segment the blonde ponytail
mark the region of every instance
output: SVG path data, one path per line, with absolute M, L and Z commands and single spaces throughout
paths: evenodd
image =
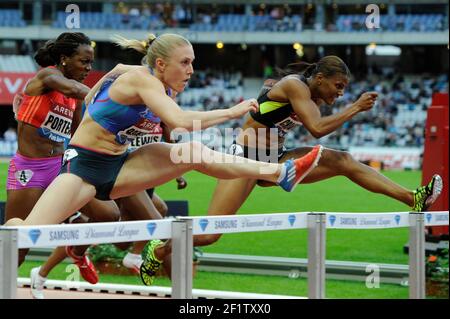
M 149 34 L 146 40 L 142 41 L 136 40 L 130 40 L 116 34 L 113 38 L 114 43 L 118 45 L 124 49 L 130 48 L 135 50 L 146 55 L 143 59 L 144 64 L 146 64 L 151 67 L 155 69 L 156 59 L 161 58 L 167 60 L 171 55 L 174 49 L 178 47 L 187 45 L 191 46 L 191 43 L 185 38 L 179 35 L 175 34 L 163 34 L 157 37 L 153 34 Z
M 113 43 L 119 46 L 123 49 L 133 49 L 143 54 L 147 54 L 147 52 L 149 45 L 156 37 L 155 35 L 151 34 L 150 33 L 147 40 L 141 41 L 134 39 L 128 39 L 119 35 L 116 35 L 112 36 Z

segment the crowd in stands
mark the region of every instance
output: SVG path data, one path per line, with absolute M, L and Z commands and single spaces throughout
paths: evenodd
M 211 110 L 220 108 L 224 108 L 237 103 L 243 100 L 243 78 L 241 72 L 222 72 L 210 70 L 205 71 L 196 71 L 191 78 L 189 84 L 189 88 L 178 97 L 178 101 L 184 106 L 194 108 L 203 111 Z
M 206 32 L 210 31 L 221 32 L 255 32 L 259 31 L 280 32 L 298 32 L 308 28 L 331 31 L 348 32 L 368 31 L 366 24 L 367 14 L 340 14 L 330 18 L 325 21 L 326 26 L 320 26 L 311 19 L 306 25 L 300 13 L 284 6 L 274 7 L 269 10 L 254 9 L 251 13 L 226 13 L 214 11 L 214 7 L 207 11 L 197 10 L 194 15 L 191 9 L 179 4 L 145 4 L 139 7 L 118 3 L 115 12 L 108 13 L 98 12 L 80 12 L 80 27 L 90 29 L 116 29 L 161 30 L 169 28 L 188 28 L 192 31 Z M 424 32 L 436 32 L 448 29 L 445 14 L 425 14 L 398 14 L 392 15 L 384 14 L 380 15 L 380 27 L 373 29 L 378 32 L 385 31 Z M 0 10 L 0 26 L 21 27 L 26 26 L 21 10 Z M 58 11 L 55 20 L 50 23 L 54 28 L 66 28 L 67 13 L 63 11 Z
M 446 29 L 445 20 L 445 16 L 442 14 L 399 14 L 395 15 L 380 15 L 379 28 L 372 29 L 377 32 L 383 31 L 400 32 L 424 32 L 443 31 Z M 328 26 L 328 31 L 351 32 L 358 32 L 367 31 L 366 23 L 367 15 L 339 15 L 334 25 L 332 24 Z
M 27 23 L 23 20 L 21 11 L 20 10 L 4 9 L 0 9 L 0 27 L 25 27 Z

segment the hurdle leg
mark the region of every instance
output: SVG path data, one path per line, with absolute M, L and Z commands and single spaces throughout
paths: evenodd
M 193 228 L 191 219 L 180 219 L 172 222 L 172 268 L 171 272 L 172 286 L 172 299 L 192 299 L 192 292 L 193 262 L 192 258 L 193 250 Z
M 308 297 L 311 299 L 325 299 L 325 266 L 326 244 L 326 214 L 322 213 L 310 213 L 308 216 L 308 272 Z
M 424 217 L 424 213 L 410 213 L 409 218 L 409 294 L 409 299 L 425 299 L 425 238 Z
M 17 279 L 18 257 L 18 233 L 17 229 L 0 229 L 0 299 L 15 299 L 17 291 Z

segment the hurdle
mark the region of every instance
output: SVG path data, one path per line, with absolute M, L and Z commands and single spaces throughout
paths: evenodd
M 64 225 L 7 227 L 0 227 L 0 298 L 15 298 L 17 286 L 17 257 L 19 248 L 48 247 L 149 240 L 150 239 L 172 239 L 172 298 L 181 299 L 192 299 L 192 263 L 193 235 L 199 235 L 299 229 L 308 229 L 308 298 L 313 299 L 325 298 L 326 229 L 375 229 L 409 227 L 410 242 L 409 265 L 409 299 L 425 299 L 425 253 L 424 240 L 425 226 L 449 225 L 449 215 L 447 211 L 421 213 L 403 212 L 383 213 L 328 213 L 323 212 L 305 213 L 287 213 L 227 216 L 183 217 L 172 219 L 153 221 L 142 221 Z
M 193 235 L 220 234 L 229 233 L 297 229 L 308 228 L 308 262 L 307 266 L 308 294 L 308 299 L 325 299 L 325 270 L 326 248 L 326 229 L 380 229 L 408 227 L 410 243 L 409 264 L 409 299 L 425 299 L 425 226 L 449 225 L 449 211 L 444 211 L 423 213 L 407 212 L 377 213 L 332 213 L 326 212 L 266 214 L 254 215 L 198 217 L 180 218 L 184 220 L 188 219 L 193 221 Z
M 172 218 L 161 220 L 155 220 L 97 223 L 53 225 L 6 227 L 0 227 L 0 299 L 12 299 L 16 298 L 17 283 L 18 249 L 25 248 L 37 248 L 73 245 L 85 245 L 105 243 L 130 242 L 157 239 L 173 239 L 173 250 L 177 252 L 173 261 L 172 274 L 172 297 L 177 298 L 188 298 L 181 289 L 186 280 L 181 278 L 180 274 L 186 274 L 189 270 L 192 274 L 192 249 L 186 249 L 186 242 L 182 240 L 186 236 L 179 233 L 186 231 L 186 222 L 181 222 Z M 185 259 L 180 258 L 190 258 L 190 263 Z

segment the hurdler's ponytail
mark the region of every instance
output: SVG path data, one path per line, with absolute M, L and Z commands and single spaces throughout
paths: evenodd
M 339 57 L 335 56 L 325 56 L 316 63 L 311 63 L 301 62 L 289 64 L 285 69 L 277 69 L 280 78 L 290 74 L 301 74 L 308 78 L 315 75 L 320 72 L 326 77 L 330 77 L 336 74 L 342 74 L 349 77 L 350 75 L 350 71 L 345 63 Z
M 130 40 L 120 36 L 116 35 L 113 39 L 114 43 L 125 49 L 130 48 L 142 53 L 147 56 L 143 58 L 147 61 L 146 62 L 150 67 L 155 68 L 156 60 L 157 58 L 168 59 L 172 53 L 175 48 L 185 45 L 191 46 L 191 43 L 185 38 L 179 35 L 175 34 L 164 34 L 157 37 L 153 34 L 149 34 L 146 40 L 142 41 L 136 40 Z

